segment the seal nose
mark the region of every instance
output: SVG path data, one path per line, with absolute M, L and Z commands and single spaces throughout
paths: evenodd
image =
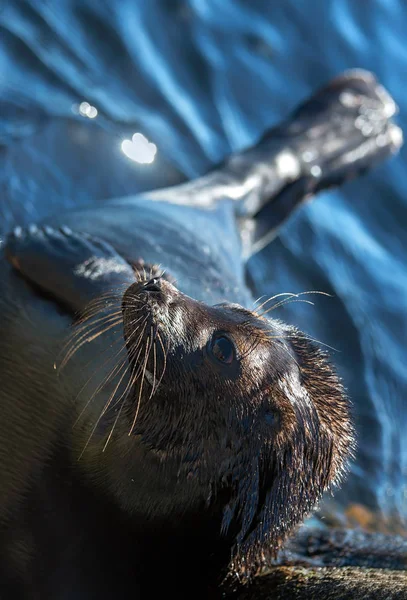
M 144 286 L 144 291 L 151 292 L 161 292 L 162 290 L 161 282 L 160 278 L 153 278 L 148 281 Z

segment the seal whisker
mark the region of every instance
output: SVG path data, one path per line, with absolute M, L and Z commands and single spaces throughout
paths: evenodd
M 123 296 L 125 292 L 129 287 L 129 283 L 127 280 L 124 284 L 116 286 L 115 288 L 103 293 L 98 294 L 98 296 L 92 299 L 83 310 L 82 314 L 86 317 L 90 310 L 94 308 L 102 305 L 104 307 L 106 302 L 110 302 L 115 303 L 119 301 Z
M 92 315 L 90 315 L 85 319 L 74 324 L 73 325 L 73 330 L 70 336 L 70 339 L 77 337 L 87 328 L 93 327 L 103 322 L 103 321 L 107 322 L 114 319 L 118 318 L 122 318 L 121 311 L 109 312 L 103 315 L 98 318 L 95 318 L 103 312 L 107 312 L 103 309 L 99 309 L 97 313 L 96 312 Z
M 264 317 L 267 314 L 281 306 L 292 303 L 306 303 L 310 305 L 314 306 L 314 303 L 310 301 L 307 300 L 290 298 L 281 301 L 266 310 L 262 313 L 257 315 L 260 317 Z
M 336 352 L 340 352 L 340 350 L 325 343 L 309 335 L 305 334 L 306 335 L 298 336 L 297 335 L 297 339 L 303 339 L 308 340 L 314 342 L 319 345 L 321 345 L 331 350 Z
M 94 310 L 96 314 L 102 309 L 107 310 L 115 306 L 119 302 L 125 291 L 128 286 L 127 282 L 126 285 L 121 287 L 124 289 L 116 288 L 104 294 L 100 294 L 95 298 L 93 298 L 81 312 L 76 322 L 81 322 L 87 320 L 93 313 Z
M 137 365 L 137 369 L 135 369 L 134 374 L 132 380 L 132 385 L 135 385 L 139 378 L 141 374 L 142 370 L 142 365 L 138 365 L 138 364 L 139 358 L 143 349 L 142 340 L 143 342 L 143 337 L 146 326 L 145 323 L 143 330 L 137 343 L 134 348 L 133 347 L 129 353 L 129 361 L 134 363 L 134 365 Z M 129 336 L 128 340 L 130 340 L 134 332 Z M 136 352 L 140 345 L 139 351 L 136 357 Z
M 292 298 L 298 298 L 304 295 L 321 295 L 329 297 L 334 297 L 332 295 L 326 292 L 321 291 L 317 290 L 309 290 L 304 292 L 296 293 L 282 293 L 274 295 L 257 307 L 254 313 L 258 315 L 259 310 L 266 304 L 271 301 L 279 297 L 284 296 L 289 296 Z M 279 306 L 281 302 L 279 302 L 272 308 Z M 285 300 L 288 302 L 289 299 Z M 260 299 L 264 297 L 263 295 Z M 265 314 L 267 313 L 263 313 L 263 315 Z
M 140 387 L 138 396 L 137 405 L 133 422 L 128 435 L 130 436 L 132 433 L 134 429 L 135 424 L 137 420 L 138 415 L 141 402 L 141 398 L 144 380 L 144 375 L 148 359 L 149 354 L 149 350 L 150 338 L 147 339 L 145 356 L 143 368 L 143 375 L 140 382 Z
M 158 331 L 157 332 L 157 338 L 161 346 L 163 353 L 164 360 L 163 361 L 163 367 L 162 372 L 160 378 L 157 383 L 156 389 L 157 389 L 161 382 L 165 373 L 167 361 L 167 354 L 168 350 L 166 351 L 163 344 L 161 337 Z
M 141 267 L 137 267 L 137 266 L 133 264 L 133 269 L 137 284 L 138 283 L 146 282 L 150 279 L 148 278 L 147 279 L 146 271 L 144 266 L 142 267 L 143 271 L 141 271 Z M 150 266 L 150 271 L 153 271 L 155 265 L 151 265 L 153 266 Z M 149 278 L 151 279 L 152 277 Z
M 139 365 L 135 371 L 134 369 L 132 380 L 132 385 L 136 384 L 141 373 L 141 369 Z M 143 350 L 143 346 L 141 346 L 137 354 L 137 356 L 135 356 L 136 352 L 132 352 L 131 356 L 129 356 L 130 359 L 137 363 Z
M 144 362 L 143 364 L 139 365 L 137 370 L 135 374 L 135 379 L 134 383 L 138 380 L 141 375 L 143 379 L 145 376 L 145 371 L 146 367 L 144 367 Z M 149 345 L 150 336 L 147 340 L 146 351 L 148 350 L 148 353 L 147 362 L 148 360 L 152 345 L 152 337 L 151 340 L 151 344 L 149 347 L 148 343 Z M 136 363 L 137 362 L 142 349 L 142 346 L 138 355 L 136 359 Z M 138 344 L 139 345 L 140 341 Z
M 129 359 L 133 357 L 135 352 L 142 342 L 145 329 L 146 329 L 148 317 L 145 317 L 145 318 L 140 326 L 131 333 L 127 340 L 128 343 L 131 339 L 132 339 L 134 335 L 138 334 L 139 332 L 140 327 L 144 324 L 144 326 L 141 332 L 137 343 L 136 343 L 129 356 Z
M 280 301 L 262 313 L 260 316 L 263 316 L 275 309 L 290 303 L 306 303 L 313 306 L 315 305 L 312 301 L 294 298 L 288 298 Z
M 95 297 L 90 300 L 87 305 L 83 308 L 82 313 L 84 314 L 94 306 L 102 302 L 116 301 L 120 295 L 120 291 L 119 287 L 114 289 L 109 289 L 108 291 L 100 293 Z M 123 286 L 118 286 L 121 287 Z
M 128 364 L 126 360 L 123 360 L 122 362 L 115 366 L 112 370 L 103 380 L 97 387 L 92 394 L 73 424 L 74 429 L 90 404 L 96 396 L 103 388 L 109 381 L 113 376 L 118 375 L 123 368 Z M 85 384 L 80 391 L 77 396 L 78 397 L 93 378 L 95 374 L 93 374 L 89 380 Z M 111 360 L 111 356 L 105 363 L 106 364 Z M 122 347 L 116 357 L 124 348 Z
M 79 326 L 85 324 L 92 319 L 104 313 L 106 317 L 107 316 L 111 316 L 119 314 L 120 310 L 111 311 L 114 308 L 116 308 L 113 303 L 107 305 L 103 304 L 96 306 L 92 307 L 92 311 L 85 313 L 81 313 L 81 318 L 77 319 L 73 324 L 75 326 Z
M 116 401 L 112 408 L 118 404 L 122 398 L 126 396 L 131 386 L 135 384 L 139 375 L 136 373 L 134 377 L 130 379 L 124 391 L 121 395 Z M 130 361 L 135 357 L 136 351 L 142 340 L 143 332 L 144 334 L 145 327 L 144 327 L 139 340 L 136 346 L 130 351 L 128 355 L 127 370 L 131 367 Z M 138 328 L 132 332 L 128 339 L 129 341 L 137 332 L 138 334 Z M 142 351 L 142 347 L 141 346 L 135 361 L 137 361 Z M 102 412 L 102 415 L 107 410 L 108 406 L 105 406 Z M 143 320 L 147 322 L 147 317 Z M 126 347 L 124 346 L 121 350 L 122 350 Z M 135 322 L 137 322 L 141 319 L 139 319 Z
M 93 427 L 87 440 L 85 445 L 80 454 L 78 458 L 78 462 L 80 460 L 83 455 L 97 427 L 100 422 L 101 419 L 105 413 L 109 406 L 115 394 L 127 372 L 127 368 L 122 375 L 119 381 L 111 395 L 104 408 L 100 414 Z
M 153 362 L 153 381 L 152 390 L 150 398 L 152 397 L 156 390 L 156 381 L 157 353 L 157 349 L 156 345 L 157 345 L 156 339 L 154 339 L 154 343 L 153 354 L 154 357 Z
M 321 295 L 326 296 L 331 298 L 335 297 L 333 295 L 323 291 L 317 290 L 307 290 L 309 291 L 304 291 L 296 294 L 296 296 L 309 295 Z
M 133 382 L 131 378 L 128 382 L 125 389 L 116 401 L 112 404 L 115 394 L 123 379 L 131 367 L 130 363 L 127 363 L 125 372 L 124 372 L 122 377 L 118 385 L 103 408 L 100 416 L 102 416 L 106 413 L 109 408 L 113 409 L 121 400 L 121 399 L 126 397 L 129 390 Z
M 76 325 L 80 325 L 86 322 L 103 311 L 107 311 L 109 308 L 113 307 L 113 303 L 110 305 L 106 306 L 105 304 L 101 305 L 96 305 L 92 306 L 92 311 L 94 308 L 94 312 L 88 311 L 90 312 L 82 312 L 81 314 L 81 318 L 76 321 Z M 119 313 L 121 311 L 119 310 L 116 311 L 107 313 L 111 316 Z
M 258 314 L 258 311 L 260 311 L 262 307 L 269 303 L 271 301 L 279 297 L 284 296 L 288 296 L 293 297 L 297 295 L 293 293 L 280 293 L 273 296 L 272 296 L 266 300 L 260 305 L 256 307 L 255 314 Z M 259 299 L 263 299 L 264 295 L 259 298 Z M 253 303 L 254 305 L 257 301 L 257 300 Z
M 111 357 L 108 358 L 103 365 L 99 366 L 97 370 L 94 372 L 89 380 L 90 381 L 100 369 L 106 365 L 109 361 L 114 360 L 117 358 L 121 351 L 125 349 L 125 345 L 119 349 L 115 356 Z M 118 344 L 119 342 L 123 342 L 123 339 L 121 335 L 120 337 L 111 344 L 110 347 L 107 347 L 102 350 L 102 354 L 106 352 L 114 346 Z M 84 368 L 88 367 L 92 362 L 92 360 L 89 361 L 89 362 L 84 365 Z M 139 319 L 134 322 L 136 323 L 142 319 L 142 317 L 139 318 Z
M 117 289 L 105 294 L 101 294 L 94 298 L 85 306 L 81 312 L 81 314 L 86 318 L 93 308 L 101 306 L 109 306 L 109 303 L 113 304 L 119 300 L 121 294 Z
M 264 298 L 265 298 L 266 295 L 264 294 L 262 295 L 255 300 L 253 301 L 252 306 L 253 306 L 258 302 Z
M 156 341 L 155 337 L 156 337 L 153 326 L 151 326 L 151 336 L 153 340 L 153 377 L 152 390 L 150 394 L 149 399 L 150 400 L 154 393 L 156 388 L 155 389 L 156 377 Z M 154 332 L 154 336 L 153 338 L 153 334 Z
M 86 341 L 86 338 L 92 335 L 99 330 L 101 325 L 107 326 L 102 330 L 104 331 L 108 330 L 107 328 L 113 327 L 121 322 L 121 320 L 118 316 L 113 319 L 109 320 L 102 324 L 92 324 L 88 326 L 81 327 L 79 331 L 73 333 L 68 339 L 64 347 L 61 352 L 67 352 L 63 359 L 59 368 L 63 368 L 68 361 L 69 352 L 70 353 L 74 354 L 82 341 Z
M 134 348 L 130 351 L 129 356 L 131 358 L 134 356 L 135 352 L 140 345 L 142 345 L 144 333 L 147 326 L 147 322 L 148 318 L 147 316 L 143 322 L 145 324 L 141 333 L 138 341 Z M 128 341 L 131 339 L 132 335 L 128 337 Z M 141 367 L 139 365 L 138 370 L 139 371 Z M 149 337 L 148 336 L 147 341 L 151 338 Z
M 116 360 L 121 352 L 126 348 L 123 345 L 113 357 L 111 356 L 102 363 L 92 374 L 79 391 L 75 398 L 76 401 L 80 395 L 91 381 L 103 367 L 104 367 L 112 360 Z M 82 415 L 84 411 L 87 407 L 96 394 L 109 380 L 113 373 L 112 372 L 105 377 L 105 379 L 98 386 L 76 420 L 74 426 Z M 110 345 L 111 348 L 120 342 L 123 338 L 119 338 Z M 85 369 L 94 361 L 92 359 L 82 367 Z M 107 347 L 102 350 L 102 355 L 109 350 L 109 347 Z M 82 326 L 81 330 L 82 332 L 84 328 Z
M 113 324 L 118 323 L 122 321 L 121 315 L 116 315 L 108 317 L 103 324 L 103 320 L 95 322 L 86 323 L 79 326 L 71 333 L 66 342 L 64 349 L 66 349 L 69 344 L 75 343 L 75 344 L 83 340 L 86 335 L 93 334 L 101 324 L 109 327 Z M 102 330 L 105 331 L 105 329 Z
M 86 403 L 73 425 L 75 427 L 89 405 L 95 397 L 114 375 L 119 374 L 122 369 L 126 364 L 126 361 L 122 361 L 122 362 L 115 366 L 112 370 L 99 384 L 92 394 L 89 399 Z M 82 387 L 75 398 L 77 399 L 90 382 L 104 366 L 106 366 L 111 360 L 117 361 L 118 357 L 123 350 L 125 350 L 125 345 L 123 345 L 117 352 L 114 356 L 109 357 L 103 364 L 99 366 L 96 370 Z M 114 342 L 111 347 L 122 341 L 120 337 L 119 339 Z M 107 348 L 102 352 L 105 352 L 109 349 Z
M 120 313 L 116 313 L 113 315 L 106 315 L 105 317 L 101 317 L 95 320 L 93 318 L 86 322 L 79 325 L 75 327 L 75 330 L 71 334 L 67 343 L 74 343 L 86 333 L 90 333 L 95 330 L 101 325 L 106 325 L 116 321 L 120 322 L 122 320 L 122 316 Z
M 120 417 L 124 404 L 124 402 L 123 402 L 117 414 L 111 429 L 109 433 L 108 437 L 102 450 L 102 452 L 105 452 L 107 446 L 112 436 L 117 423 Z
M 287 340 L 293 339 L 297 340 L 298 339 L 302 339 L 311 341 L 319 345 L 321 345 L 332 350 L 336 352 L 340 352 L 340 350 L 325 343 L 307 334 L 298 335 L 294 334 L 289 336 L 284 335 L 276 336 L 265 334 L 268 335 L 269 339 L 289 339 Z
M 78 417 L 75 421 L 74 426 L 75 426 L 83 414 L 86 409 L 99 391 L 105 386 L 114 375 L 119 374 L 122 369 L 125 365 L 129 366 L 128 360 L 124 360 L 121 364 L 115 366 L 112 370 L 103 380 L 97 387 L 83 409 Z M 124 344 L 113 357 L 109 357 L 92 375 L 84 385 L 79 392 L 76 397 L 77 398 L 82 392 L 101 368 L 107 365 L 106 364 L 112 360 L 116 360 L 120 353 L 125 350 L 126 346 Z M 119 339 L 112 344 L 114 345 L 121 341 L 123 341 Z M 135 330 L 130 337 L 135 334 L 139 330 Z M 128 356 L 131 357 L 132 353 Z M 103 350 L 106 351 L 107 349 Z
M 96 320 L 90 318 L 85 322 L 79 323 L 73 326 L 73 328 L 61 352 L 63 352 L 69 344 L 74 342 L 76 338 L 81 337 L 87 329 L 88 331 L 97 326 L 104 321 L 106 325 L 109 321 L 119 320 L 123 319 L 120 311 L 114 312 L 116 313 L 106 315 Z M 87 321 L 93 321 L 90 323 Z
M 103 311 L 99 309 L 98 313 L 91 315 L 85 320 L 74 325 L 75 329 L 73 336 L 79 335 L 82 329 L 96 325 L 104 321 L 110 320 L 114 318 L 121 317 L 121 311 L 110 312 L 104 315 L 100 316 Z
M 80 342 L 70 350 L 61 363 L 60 367 L 61 371 L 71 359 L 74 355 L 85 343 L 89 343 L 93 341 L 102 335 L 116 326 L 121 322 L 121 318 L 120 320 L 114 321 L 101 331 L 94 334 L 87 338 L 88 333 L 86 333 L 80 338 Z
M 106 403 L 99 416 L 91 433 L 91 437 L 92 436 L 101 418 L 105 414 L 109 407 L 123 379 L 128 371 L 131 363 L 127 362 L 127 367 L 121 377 L 119 381 L 109 399 Z M 125 360 L 117 371 L 117 366 L 107 377 L 107 381 L 103 382 L 96 391 L 96 394 L 109 380 L 113 374 L 118 374 L 126 364 Z M 135 379 L 129 381 L 127 385 L 125 390 L 116 402 L 115 405 L 126 395 L 131 385 L 135 384 Z M 132 334 L 133 336 L 139 330 L 135 330 Z M 119 350 L 119 354 L 125 347 L 125 346 Z M 86 445 L 81 454 L 81 456 L 86 447 Z M 142 349 L 141 347 L 139 354 L 140 355 Z M 135 351 L 131 354 L 135 354 Z M 89 443 L 90 437 L 87 443 Z M 90 403 L 88 401 L 87 405 Z
M 126 309 L 131 308 L 132 312 L 139 312 L 143 311 L 143 307 L 135 308 L 140 305 L 136 304 L 131 304 L 126 302 L 126 304 L 123 304 L 123 309 Z

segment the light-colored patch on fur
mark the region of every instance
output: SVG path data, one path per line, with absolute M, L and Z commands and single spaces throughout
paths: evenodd
M 94 281 L 111 273 L 117 273 L 126 272 L 128 268 L 127 264 L 118 263 L 115 259 L 111 258 L 108 259 L 99 257 L 92 257 L 76 266 L 74 270 L 74 275 L 80 277 Z

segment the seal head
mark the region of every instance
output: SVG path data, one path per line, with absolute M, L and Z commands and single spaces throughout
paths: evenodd
M 156 462 L 157 477 L 152 476 L 151 466 L 146 474 L 153 488 L 160 479 L 160 502 L 155 505 L 155 511 L 189 512 L 201 507 L 220 512 L 220 534 L 231 539 L 233 570 L 243 576 L 259 568 L 265 557 L 275 553 L 287 535 L 316 504 L 325 490 L 340 479 L 353 446 L 353 435 L 348 402 L 342 387 L 325 354 L 301 332 L 279 321 L 268 319 L 235 304 L 206 305 L 185 295 L 162 277 L 132 284 L 125 292 L 122 303 L 124 334 L 132 375 L 130 391 L 126 399 L 126 416 L 130 433 Z M 150 498 L 156 495 L 150 488 Z

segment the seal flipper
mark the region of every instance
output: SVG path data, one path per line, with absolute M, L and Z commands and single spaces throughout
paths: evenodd
M 284 222 L 304 200 L 324 189 L 335 187 L 358 176 L 399 150 L 403 142 L 402 130 L 391 121 L 398 109 L 393 99 L 370 72 L 362 70 L 350 70 L 337 77 L 301 104 L 284 122 L 268 130 L 254 146 L 230 156 L 225 162 L 199 179 L 168 189 L 161 189 L 144 195 L 148 198 L 199 208 L 210 209 L 226 199 L 233 202 L 243 244 L 243 254 L 246 258 L 258 251 L 273 239 Z
M 135 282 L 133 268 L 114 249 L 111 245 L 98 238 L 82 233 L 74 232 L 65 227 L 54 229 L 47 226 L 39 227 L 32 225 L 27 229 L 16 228 L 7 238 L 5 252 L 7 258 L 23 277 L 75 313 L 83 311 L 89 302 L 103 294 L 124 289 Z
M 265 134 L 258 144 L 241 155 L 232 156 L 227 165 L 232 171 L 241 173 L 244 162 L 251 158 L 260 165 L 259 169 L 252 168 L 251 174 L 258 174 L 260 183 L 257 194 L 248 194 L 240 200 L 238 211 L 245 256 L 249 256 L 259 251 L 276 236 L 281 225 L 303 201 L 323 190 L 339 186 L 345 182 L 357 177 L 398 151 L 403 141 L 402 130 L 391 121 L 398 109 L 392 98 L 371 73 L 361 70 L 351 70 L 337 77 L 307 100 L 283 123 Z M 262 165 L 265 161 L 269 152 L 269 173 L 260 177 Z

